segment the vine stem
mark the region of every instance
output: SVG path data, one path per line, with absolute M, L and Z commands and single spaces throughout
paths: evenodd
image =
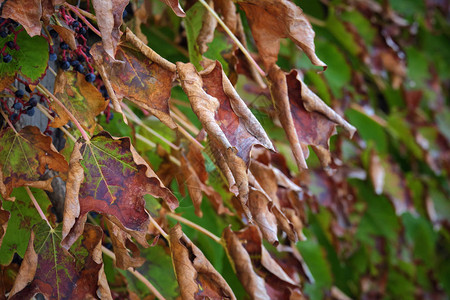
M 139 272 L 131 268 L 126 269 L 131 273 L 149 289 L 154 295 L 155 296 L 159 299 L 165 300 L 165 299 L 159 292 L 152 284 L 152 283 Z M 116 260 L 115 254 L 110 250 L 103 246 L 102 247 L 102 251 L 105 255 L 109 257 L 114 261 Z
M 228 27 L 217 14 L 208 4 L 208 3 L 203 0 L 199 0 L 200 3 L 210 12 L 225 31 L 230 37 L 237 45 L 249 61 L 249 62 L 253 64 L 260 74 L 261 75 L 265 77 L 265 73 L 256 62 L 252 57 L 248 51 L 239 40 L 232 32 Z
M 4 111 L 0 109 L 0 112 L 4 119 L 15 133 L 16 134 L 18 134 L 17 130 L 15 128 L 9 119 L 9 117 L 3 112 Z
M 206 229 L 178 215 L 169 212 L 167 215 L 172 218 L 204 234 L 212 239 L 216 242 L 222 245 L 222 239 L 212 233 Z
M 50 229 L 54 229 L 53 228 L 50 224 L 48 220 L 42 210 L 38 203 L 33 194 L 28 186 L 25 186 L 25 189 L 27 193 L 32 201 L 32 202 L 39 214 L 42 219 L 46 222 Z
M 100 37 L 101 37 L 101 33 L 85 18 L 84 14 L 91 18 L 92 20 L 96 20 L 95 16 L 94 16 L 83 11 L 84 12 L 82 15 L 81 10 L 74 6 L 70 4 L 66 3 L 63 4 L 67 7 L 77 15 L 92 31 Z
M 62 102 L 53 95 L 49 90 L 39 83 L 37 86 L 37 89 L 58 104 L 68 115 L 71 120 L 75 125 L 80 132 L 82 136 L 85 141 L 89 141 L 91 139 L 90 138 L 87 133 L 82 127 L 80 123 L 78 121 L 73 115 L 65 106 Z

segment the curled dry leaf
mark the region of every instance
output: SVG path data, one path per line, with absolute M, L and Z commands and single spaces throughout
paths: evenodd
M 165 3 L 170 7 L 171 7 L 174 13 L 179 17 L 185 17 L 185 13 L 178 0 L 161 0 Z
M 298 194 L 302 193 L 302 189 L 292 181 L 278 169 L 270 165 L 266 165 L 256 160 L 252 160 L 250 170 L 252 175 L 249 181 L 252 186 L 260 192 L 262 198 L 266 198 L 262 202 L 268 206 L 268 211 L 258 218 L 262 218 L 268 214 L 272 215 L 277 222 L 272 230 L 276 235 L 277 227 L 286 233 L 289 239 L 294 242 L 298 241 L 298 237 L 303 237 L 301 215 L 303 211 Z M 270 242 L 273 240 L 268 234 L 272 231 L 267 231 L 267 227 L 261 227 L 260 223 L 256 222 L 262 233 L 264 238 Z M 254 213 L 252 212 L 254 218 L 257 219 Z
M 297 70 L 293 70 L 287 75 L 276 65 L 271 68 L 268 76 L 270 83 L 270 90 L 278 112 L 281 123 L 286 133 L 298 166 L 303 169 L 307 169 L 306 160 L 309 154 L 308 145 L 311 145 L 318 156 L 322 164 L 326 167 L 331 161 L 331 156 L 328 151 L 329 143 L 329 139 L 335 132 L 336 125 L 341 125 L 352 137 L 356 129 L 329 107 L 303 83 Z
M 289 277 L 280 265 L 274 260 L 266 249 L 262 245 L 261 234 L 256 226 L 251 225 L 241 231 L 233 232 L 229 227 L 224 230 L 223 235 L 226 245 L 226 249 L 228 254 L 232 260 L 234 268 L 241 282 L 248 283 L 243 286 L 252 299 L 288 299 L 292 296 L 300 293 L 299 282 L 295 279 Z
M 115 259 L 115 263 L 117 267 L 125 270 L 129 268 L 136 268 L 140 266 L 145 262 L 145 258 L 139 256 L 140 254 L 139 248 L 131 241 L 131 236 L 106 218 L 104 218 L 105 222 L 106 222 L 111 239 L 116 260 Z
M 77 46 L 77 43 L 75 39 L 75 32 L 71 29 L 65 26 L 56 25 L 55 23 L 55 25 L 51 25 L 51 26 L 58 34 L 63 40 L 64 42 L 68 44 L 71 50 L 76 50 Z
M 94 132 L 96 124 L 95 117 L 105 110 L 108 104 L 102 96 L 98 89 L 84 79 L 84 75 L 78 72 L 65 72 L 61 69 L 56 77 L 54 94 L 75 117 L 85 129 L 92 134 Z M 57 128 L 63 126 L 69 121 L 69 116 L 58 104 L 51 107 L 58 115 L 51 124 L 51 126 Z
M 204 159 L 198 148 L 194 146 L 190 146 L 190 149 L 187 155 L 182 154 L 180 158 L 181 166 L 181 171 L 191 199 L 194 205 L 196 215 L 202 218 L 201 204 L 203 196 L 203 192 L 207 196 L 216 212 L 219 214 L 229 214 L 231 213 L 223 204 L 222 198 L 220 194 L 214 190 L 214 188 L 206 184 L 208 177 L 204 163 Z
M 105 55 L 101 43 L 94 44 L 91 49 L 91 53 L 96 64 L 103 67 L 116 96 L 121 100 L 124 97 L 132 101 L 141 107 L 149 111 L 172 129 L 177 127 L 170 115 L 168 103 L 170 96 L 172 84 L 175 78 L 175 72 L 165 68 L 166 67 L 153 60 L 149 60 L 149 57 L 140 50 L 130 43 L 123 41 L 117 48 L 115 61 Z
M 214 63 L 199 75 L 192 64 L 184 64 L 178 61 L 177 69 L 181 84 L 185 92 L 188 96 L 193 110 L 196 114 L 209 136 L 215 138 L 221 145 L 225 149 L 233 148 L 237 149 L 237 155 L 244 160 L 247 165 L 249 163 L 250 153 L 254 145 L 261 145 L 269 149 L 274 150 L 270 140 L 262 127 L 235 90 L 224 73 L 219 62 Z
M 103 272 L 103 265 L 101 251 L 102 230 L 97 226 L 87 224 L 82 235 L 68 252 L 59 245 L 61 228 L 51 229 L 44 221 L 34 226 L 25 256 L 13 287 L 10 293 L 9 299 L 31 299 L 39 292 L 47 299 L 98 299 L 98 290 L 101 294 L 101 299 L 112 299 L 109 288 L 106 284 L 106 278 Z
M 238 25 L 238 22 L 239 16 L 236 11 L 236 7 L 233 1 L 231 0 L 214 0 L 214 8 L 216 12 L 223 16 L 223 21 L 232 32 L 235 33 Z
M 107 1 L 97 0 L 93 0 L 92 2 L 95 12 L 99 29 L 102 35 L 102 39 L 103 45 L 105 52 L 109 55 L 111 59 L 114 59 L 116 47 L 119 41 L 121 33 L 119 29 L 122 23 L 122 19 L 123 13 L 125 8 L 129 2 L 129 0 L 117 0 Z
M 184 299 L 201 299 L 205 298 L 214 299 L 236 299 L 235 295 L 227 283 L 219 273 L 214 268 L 204 255 L 183 233 L 180 224 L 176 224 L 171 230 L 169 234 L 170 238 L 170 244 L 172 257 L 177 279 L 181 290 L 181 297 Z
M 225 76 L 219 63 L 212 64 L 200 75 L 192 64 L 177 62 L 177 71 L 181 84 L 190 101 L 192 109 L 199 119 L 208 135 L 212 152 L 218 165 L 226 176 L 231 190 L 235 192 L 237 187 L 240 200 L 249 218 L 251 217 L 246 206 L 248 195 L 248 183 L 246 167 L 250 160 L 250 154 L 254 145 L 261 145 L 269 149 L 273 149 L 272 144 L 261 126 Z
M 248 206 L 252 216 L 255 223 L 259 228 L 264 238 L 270 243 L 274 245 L 278 245 L 277 228 L 277 220 L 275 216 L 271 211 L 272 203 L 268 197 L 264 193 L 259 190 L 252 188 L 251 187 L 249 193 Z
M 48 21 L 49 17 L 55 12 L 54 6 L 62 3 L 58 0 L 17 0 L 13 1 L 4 1 L 2 8 L 2 13 L 1 17 L 7 19 L 9 18 L 19 23 L 24 27 L 28 34 L 32 37 L 41 34 L 42 25 L 40 20 Z
M 302 49 L 314 65 L 321 66 L 325 71 L 326 65 L 315 54 L 314 38 L 315 34 L 309 22 L 303 13 L 302 9 L 295 5 L 292 1 L 286 0 L 238 0 L 240 7 L 244 10 L 250 25 L 255 43 L 267 71 L 276 63 L 280 46 L 280 38 L 290 38 L 296 45 Z
M 147 246 L 145 237 L 150 219 L 145 207 L 144 194 L 150 194 L 155 197 L 164 199 L 169 209 L 173 210 L 178 206 L 178 202 L 174 195 L 166 188 L 162 184 L 159 179 L 144 160 L 136 152 L 132 146 L 129 138 L 113 138 L 106 132 L 101 132 L 95 136 L 88 142 L 76 142 L 70 161 L 70 169 L 67 184 L 66 201 L 64 214 L 63 239 L 62 245 L 68 249 L 81 233 L 89 211 L 96 211 L 107 216 L 116 225 L 127 232 L 141 244 Z
M 43 175 L 47 168 L 59 172 L 67 172 L 68 165 L 64 157 L 57 152 L 53 147 L 51 137 L 43 135 L 37 127 L 31 126 L 26 126 L 20 132 L 16 133 L 10 128 L 4 129 L 0 134 L 0 190 L 4 198 L 7 198 L 15 187 L 26 186 L 41 188 L 51 191 L 51 185 L 52 177 L 44 182 L 39 179 Z
M 226 250 L 228 255 L 231 259 L 232 264 L 236 274 L 241 282 L 245 283 L 243 286 L 246 291 L 252 299 L 270 299 L 266 289 L 264 279 L 257 274 L 256 273 L 253 268 L 251 259 L 249 255 L 236 234 L 232 231 L 230 227 L 224 229 L 223 235 L 226 245 Z
M 214 32 L 217 25 L 217 21 L 214 17 L 209 11 L 205 11 L 202 18 L 202 26 L 199 33 L 197 37 L 197 46 L 198 44 L 200 54 L 201 54 L 205 53 L 208 49 L 208 45 L 207 44 L 213 41 L 214 37 Z M 208 3 L 210 7 L 214 9 L 214 2 L 211 0 Z

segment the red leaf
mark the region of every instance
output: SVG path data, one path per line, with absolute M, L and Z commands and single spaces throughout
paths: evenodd
M 162 184 L 159 179 L 146 163 L 135 151 L 130 142 L 130 138 L 113 138 L 106 132 L 101 132 L 95 136 L 88 142 L 76 142 L 71 158 L 69 175 L 67 186 L 63 233 L 63 245 L 67 248 L 74 242 L 81 232 L 89 211 L 96 211 L 105 215 L 118 226 L 133 236 L 140 243 L 146 247 L 147 243 L 145 238 L 148 228 L 149 216 L 145 208 L 144 194 L 150 194 L 164 199 L 168 207 L 172 210 L 178 206 L 178 202 L 174 195 L 166 188 Z
M 8 299 L 30 299 L 38 293 L 43 294 L 46 299 L 97 299 L 97 290 L 99 289 L 103 299 L 111 299 L 109 288 L 106 283 L 106 278 L 102 270 L 101 244 L 102 232 L 99 227 L 87 224 L 82 236 L 68 252 L 60 246 L 60 228 L 50 229 L 46 222 L 40 222 L 32 231 L 30 241 L 15 283 Z

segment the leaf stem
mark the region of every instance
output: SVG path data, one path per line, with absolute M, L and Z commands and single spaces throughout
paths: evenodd
M 174 106 L 172 106 L 171 109 L 171 116 L 173 116 L 178 122 L 195 135 L 196 135 L 201 131 L 197 128 L 191 123 L 186 122 L 181 116 L 182 114 L 178 108 Z
M 159 299 L 166 300 L 152 284 L 149 280 L 148 280 L 139 272 L 131 268 L 126 269 L 132 274 L 140 281 Z M 102 247 L 102 251 L 105 255 L 109 257 L 114 261 L 116 260 L 115 254 L 110 250 L 103 246 Z
M 200 3 L 210 12 L 225 31 L 236 44 L 240 49 L 249 61 L 252 65 L 253 64 L 260 74 L 260 75 L 264 76 L 266 75 L 265 73 L 256 62 L 252 57 L 248 51 L 239 40 L 232 32 L 217 14 L 208 4 L 208 3 L 203 0 L 199 0 Z
M 204 150 L 204 146 L 197 140 L 188 133 L 183 127 L 179 126 L 178 125 L 178 130 L 189 140 L 197 147 L 198 147 L 200 151 Z
M 80 123 L 78 121 L 69 110 L 65 107 L 63 103 L 52 94 L 49 90 L 39 83 L 36 88 L 42 93 L 53 100 L 55 102 L 67 113 L 72 122 L 73 122 L 80 132 L 82 136 L 85 141 L 89 141 L 91 139 L 90 138 L 87 133 L 82 127 Z
M 65 7 L 66 6 L 76 14 L 92 31 L 100 37 L 101 37 L 101 33 L 88 21 L 87 20 L 84 15 L 86 15 L 91 19 L 96 21 L 96 17 L 93 15 L 84 11 L 83 11 L 76 7 L 68 3 L 64 3 Z M 83 13 L 80 12 L 82 11 Z
M 153 218 L 151 215 L 149 215 L 150 221 L 157 229 L 164 238 L 168 241 L 169 241 L 169 236 L 161 227 Z
M 178 215 L 169 212 L 169 213 L 165 214 L 172 218 L 204 234 L 212 239 L 216 242 L 222 245 L 222 239 L 212 233 L 206 229 Z
M 50 224 L 48 220 L 42 210 L 34 196 L 31 191 L 29 187 L 27 186 L 25 186 L 25 189 L 27 193 L 32 201 L 32 202 L 39 214 L 42 219 L 46 222 L 50 229 L 54 229 L 53 228 Z
M 125 114 L 127 118 L 129 118 L 136 123 L 141 126 L 145 129 L 152 134 L 156 136 L 168 145 L 175 150 L 179 150 L 179 147 L 175 145 L 168 140 L 157 132 L 152 129 L 143 123 L 137 116 L 126 104 L 122 102 L 121 104 Z

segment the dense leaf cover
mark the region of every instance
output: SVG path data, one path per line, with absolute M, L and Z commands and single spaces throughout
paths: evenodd
M 0 135 L 0 299 L 95 299 L 445 299 L 450 293 L 450 184 L 450 115 L 449 106 L 450 70 L 450 5 L 446 1 L 248 0 L 81 1 L 41 0 L 10 0 L 1 2 L 0 35 L 0 109 L 3 120 Z M 48 122 L 45 130 L 21 124 L 37 112 Z M 58 140 L 57 127 L 64 133 L 64 148 Z M 54 190 L 64 191 L 59 201 Z

